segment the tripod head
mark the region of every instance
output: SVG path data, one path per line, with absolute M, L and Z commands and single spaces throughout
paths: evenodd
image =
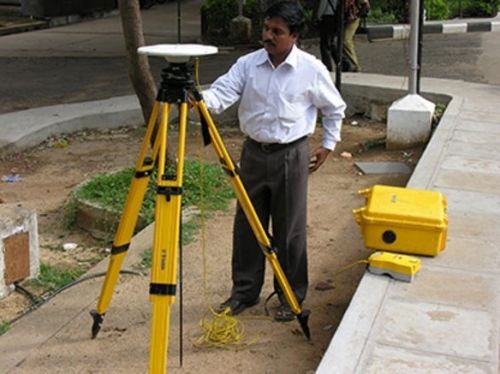
M 185 102 L 189 91 L 194 92 L 197 99 L 202 99 L 194 88 L 195 86 L 192 78 L 193 66 L 189 62 L 192 57 L 196 57 L 214 54 L 218 52 L 217 47 L 198 44 L 156 44 L 158 45 L 144 46 L 137 49 L 138 53 L 150 56 L 164 57 L 168 63 L 167 67 L 162 70 L 162 80 L 156 101 L 175 103 Z
M 196 57 L 214 54 L 218 53 L 218 48 L 213 46 L 197 44 L 158 44 L 155 45 L 139 47 L 137 51 L 140 54 L 163 57 L 169 62 L 174 63 L 187 63 L 192 57 Z

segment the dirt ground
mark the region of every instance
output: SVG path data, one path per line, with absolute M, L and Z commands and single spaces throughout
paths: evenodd
M 393 160 L 403 162 L 414 167 L 423 149 L 388 152 L 380 146 L 365 150 L 360 146 L 364 141 L 385 136 L 385 126 L 362 118 L 346 119 L 342 132 L 343 140 L 319 171 L 310 176 L 308 221 L 308 237 L 310 290 L 303 308 L 311 310 L 310 325 L 313 340 L 308 342 L 301 334 L 297 322 L 278 323 L 265 316 L 263 302 L 243 313 L 241 319 L 245 328 L 244 344 L 236 348 L 222 349 L 195 348 L 192 344 L 201 333 L 199 322 L 207 310 L 206 299 L 210 305 L 216 305 L 229 296 L 230 282 L 231 233 L 234 204 L 227 210 L 219 212 L 206 221 L 196 240 L 183 248 L 183 367 L 180 367 L 179 321 L 179 297 L 172 308 L 168 365 L 170 372 L 179 373 L 217 372 L 226 373 L 306 373 L 315 371 L 350 301 L 364 270 L 362 264 L 336 275 L 341 268 L 367 257 L 371 252 L 364 247 L 359 229 L 353 218 L 352 209 L 363 206 L 364 200 L 356 194 L 358 190 L 377 184 L 404 186 L 409 176 L 400 174 L 364 175 L 353 165 L 355 161 Z M 64 229 L 64 205 L 75 186 L 94 175 L 133 165 L 143 133 L 141 129 L 120 129 L 101 132 L 81 132 L 48 140 L 38 147 L 3 159 L 0 164 L 0 176 L 17 174 L 22 179 L 13 183 L 0 182 L 0 203 L 14 203 L 37 210 L 38 215 L 40 250 L 41 259 L 46 262 L 89 267 L 105 255 L 110 243 L 96 240 L 81 230 Z M 110 372 L 146 372 L 148 363 L 150 307 L 148 300 L 148 276 L 124 276 L 119 283 L 99 336 L 94 340 L 90 339 L 90 317 L 84 322 L 89 325 L 83 330 L 75 324 L 60 331 L 41 349 L 17 368 L 15 372 L 83 372 L 87 373 Z M 0 301 L 1 320 L 8 321 L 21 312 L 28 304 L 23 295 L 15 293 Z M 199 131 L 189 131 L 186 156 L 215 161 L 215 154 L 210 147 L 202 149 Z M 237 129 L 222 129 L 221 134 L 230 153 L 237 159 L 242 138 Z M 268 271 L 262 300 L 271 292 L 272 274 Z M 77 250 L 63 251 L 63 243 L 78 243 Z M 319 144 L 321 129 L 310 140 L 312 148 Z M 347 151 L 353 157 L 345 157 Z

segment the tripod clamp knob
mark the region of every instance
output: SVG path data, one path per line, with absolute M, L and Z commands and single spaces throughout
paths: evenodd
M 158 186 L 157 189 L 157 194 L 161 194 L 166 196 L 167 202 L 170 202 L 172 194 L 173 195 L 182 195 L 183 191 L 183 187 L 170 186 L 164 187 L 166 186 Z

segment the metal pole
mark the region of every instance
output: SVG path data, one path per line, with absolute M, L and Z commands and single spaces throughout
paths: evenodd
M 422 66 L 422 57 L 423 39 L 423 35 L 424 13 L 424 4 L 425 0 L 420 0 L 419 12 L 418 35 L 418 40 L 417 63 L 417 72 L 416 93 L 420 95 L 420 86 Z
M 420 0 L 412 0 L 411 6 L 410 39 L 410 63 L 409 86 L 409 94 L 417 94 L 417 78 L 418 64 L 417 60 L 418 50 L 418 35 L 419 13 L 419 8 Z
M 342 70 L 343 50 L 344 28 L 344 0 L 339 0 L 337 6 L 337 15 L 336 13 L 337 21 L 337 58 L 336 73 L 335 84 L 338 91 L 341 92 L 341 82 Z

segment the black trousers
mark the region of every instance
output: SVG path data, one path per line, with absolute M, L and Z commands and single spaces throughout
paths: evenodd
M 278 249 L 278 259 L 300 304 L 305 299 L 308 285 L 306 238 L 308 169 L 309 161 L 309 146 L 307 137 L 288 146 L 268 149 L 247 138 L 243 146 L 240 164 L 240 176 L 265 230 L 272 226 L 273 243 Z M 244 213 L 238 203 L 234 222 L 233 241 L 232 274 L 233 285 L 232 297 L 238 300 L 251 302 L 259 297 L 264 282 L 265 266 L 265 257 L 256 240 Z M 281 301 L 285 301 L 275 279 L 274 286 Z
M 320 49 L 321 59 L 323 63 L 327 68 L 330 72 L 333 71 L 332 60 L 337 64 L 338 58 L 338 52 L 336 46 L 336 39 L 338 28 L 338 17 L 335 15 L 325 15 L 321 17 L 320 24 Z

